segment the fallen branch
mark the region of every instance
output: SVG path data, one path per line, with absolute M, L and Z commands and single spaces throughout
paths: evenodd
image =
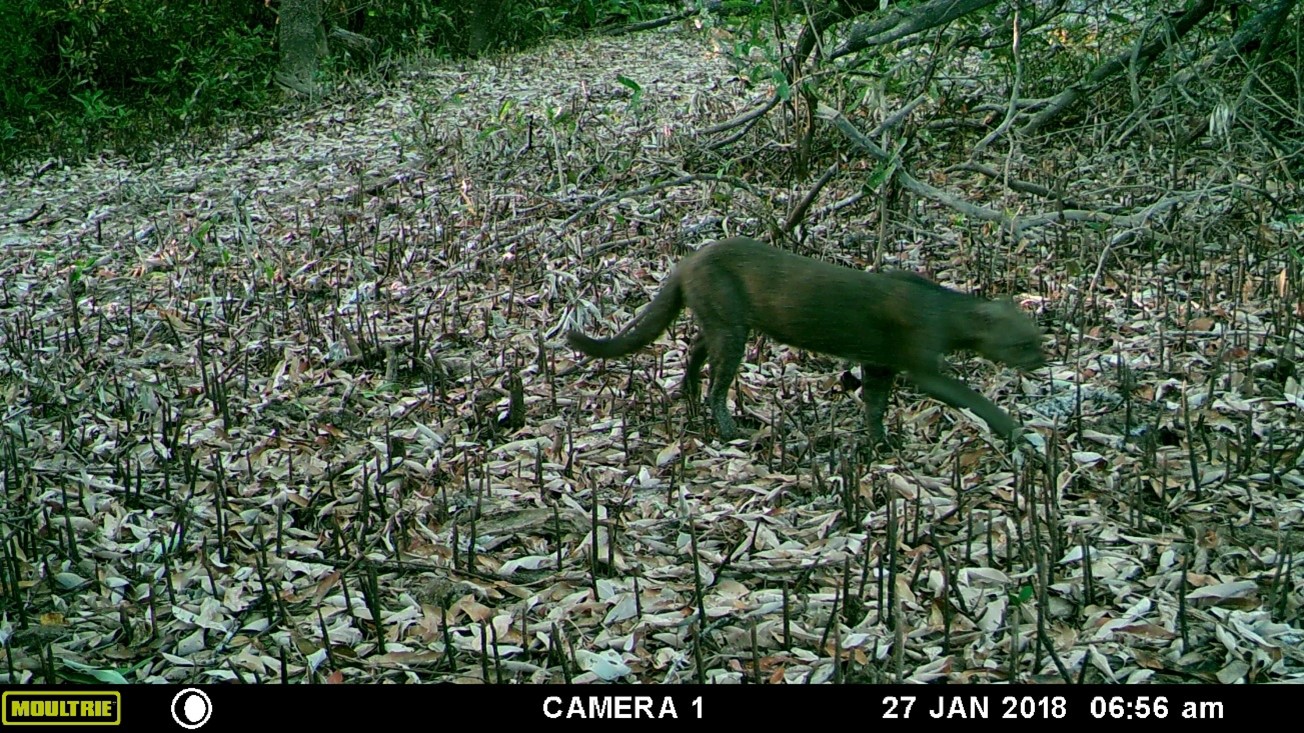
M 972 162 L 968 162 L 948 167 L 945 172 L 961 171 L 977 173 L 995 180 L 999 181 L 1013 191 L 1032 195 L 1058 202 L 1067 209 L 1083 209 L 1086 205 L 1074 199 L 1065 198 L 1061 193 L 1042 185 L 1018 179 L 1011 179 L 1006 177 L 998 170 L 989 166 Z
M 1114 214 L 1097 210 L 1071 209 L 1044 213 L 1028 217 L 1012 217 L 1014 222 L 1011 227 L 1012 233 L 1017 237 L 1030 230 L 1051 224 L 1070 221 L 1102 223 L 1117 228 L 1132 229 L 1142 227 L 1157 215 L 1177 205 L 1206 195 L 1205 191 L 1169 196 L 1146 207 L 1139 212 L 1127 215 Z
M 10 224 L 16 224 L 20 225 L 29 223 L 39 217 L 46 210 L 46 204 L 43 202 L 32 212 L 28 215 L 24 216 L 20 216 L 11 220 Z
M 1281 27 L 1297 0 L 1275 0 L 1277 1 L 1246 21 L 1230 40 L 1221 45 L 1211 60 L 1195 65 L 1178 75 L 1174 82 L 1181 88 L 1193 75 L 1208 73 L 1210 68 L 1223 65 L 1230 59 L 1238 56 L 1246 51 L 1252 42 L 1258 41 L 1260 45 L 1255 53 L 1254 66 L 1262 65 L 1276 45 Z M 1210 131 L 1210 116 L 1204 116 L 1187 134 L 1183 142 L 1189 145 Z M 1236 101 L 1230 107 L 1231 114 L 1235 114 L 1244 102 L 1255 78 L 1255 74 L 1246 74 Z

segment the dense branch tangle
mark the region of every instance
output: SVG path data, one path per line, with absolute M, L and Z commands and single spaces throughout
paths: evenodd
M 1051 28 L 1053 20 L 1070 20 L 1083 13 L 1064 0 L 1007 5 L 990 0 L 931 0 L 908 7 L 893 6 L 881 11 L 879 0 L 837 0 L 812 13 L 783 65 L 791 88 L 803 90 L 781 107 L 779 93 L 756 109 L 706 131 L 718 135 L 742 128 L 713 144 L 717 148 L 732 144 L 774 109 L 792 111 L 795 104 L 806 103 L 858 150 L 891 172 L 883 183 L 896 185 L 977 220 L 996 223 L 1015 235 L 1053 222 L 1093 222 L 1121 228 L 1146 227 L 1153 218 L 1180 203 L 1200 198 L 1200 191 L 1157 193 L 1150 200 L 1123 207 L 1098 193 L 1093 197 L 1062 190 L 1066 187 L 1019 179 L 1010 169 L 1028 164 L 1019 154 L 1028 141 L 1063 124 L 1090 99 L 1116 85 L 1133 82 L 1168 54 L 1189 53 L 1191 34 L 1212 15 L 1217 0 L 1199 0 L 1181 12 L 1169 14 L 1166 6 L 1144 19 L 1138 11 L 1158 4 L 1135 3 L 1127 7 L 1128 18 L 1099 9 L 1102 23 L 1122 23 L 1138 30 L 1130 47 L 1118 49 L 1052 94 L 1041 98 L 1022 98 L 1022 88 L 1046 87 L 1046 79 L 1020 85 L 1016 77 L 1003 105 L 990 99 L 971 106 L 950 98 L 962 89 L 954 84 L 938 93 L 933 72 L 939 63 L 954 75 L 954 69 L 972 67 L 974 62 L 932 58 L 926 77 L 893 98 L 912 98 L 916 114 L 902 114 L 885 107 L 880 113 L 888 120 L 871 133 L 861 132 L 854 120 L 830 104 L 839 83 L 866 65 L 869 53 L 933 43 L 933 57 L 978 44 L 981 50 L 1006 50 L 1017 59 L 1020 52 L 1013 42 L 1020 31 Z M 922 181 L 910 166 L 917 130 L 908 119 L 949 107 L 970 110 L 1001 110 L 1005 116 L 974 123 L 955 121 L 954 127 L 982 130 L 987 137 L 972 147 L 968 160 L 950 165 L 947 170 L 973 172 L 1002 185 L 1011 195 L 1033 196 L 1051 205 L 1041 212 L 1022 204 L 1013 211 L 989 208 Z M 1295 0 L 1276 0 L 1267 4 L 1202 64 L 1221 63 L 1263 37 L 1276 40 L 1274 30 L 1295 5 Z M 785 215 L 784 231 L 799 225 L 830 177 L 826 163 L 825 172 Z M 1006 149 L 1004 164 L 984 162 L 989 150 Z M 885 133 L 897 135 L 890 152 L 874 141 Z M 824 37 L 848 26 L 844 39 L 831 42 Z M 804 163 L 796 167 L 800 176 L 810 167 Z M 1161 83 L 1180 84 L 1179 75 Z M 930 128 L 947 119 L 928 120 Z

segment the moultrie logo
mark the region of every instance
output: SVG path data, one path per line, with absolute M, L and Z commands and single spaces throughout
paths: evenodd
M 7 691 L 3 693 L 2 712 L 0 716 L 4 726 L 36 725 L 47 726 L 119 725 L 121 721 L 121 693 L 114 691 L 38 691 Z

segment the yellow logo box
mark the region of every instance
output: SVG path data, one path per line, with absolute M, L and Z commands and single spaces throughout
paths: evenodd
M 119 725 L 121 721 L 121 693 L 114 691 L 5 691 L 3 695 L 2 721 L 4 726 L 33 725 Z

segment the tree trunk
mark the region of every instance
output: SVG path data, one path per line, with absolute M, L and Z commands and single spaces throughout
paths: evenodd
M 281 56 L 277 79 L 283 85 L 299 93 L 313 95 L 318 91 L 315 79 L 319 59 L 326 54 L 326 43 L 322 25 L 322 12 L 320 0 L 282 0 L 280 4 L 279 37 Z
M 469 0 L 470 9 L 467 17 L 468 29 L 468 36 L 467 53 L 472 56 L 477 56 L 484 52 L 493 48 L 498 42 L 496 28 L 505 0 Z

